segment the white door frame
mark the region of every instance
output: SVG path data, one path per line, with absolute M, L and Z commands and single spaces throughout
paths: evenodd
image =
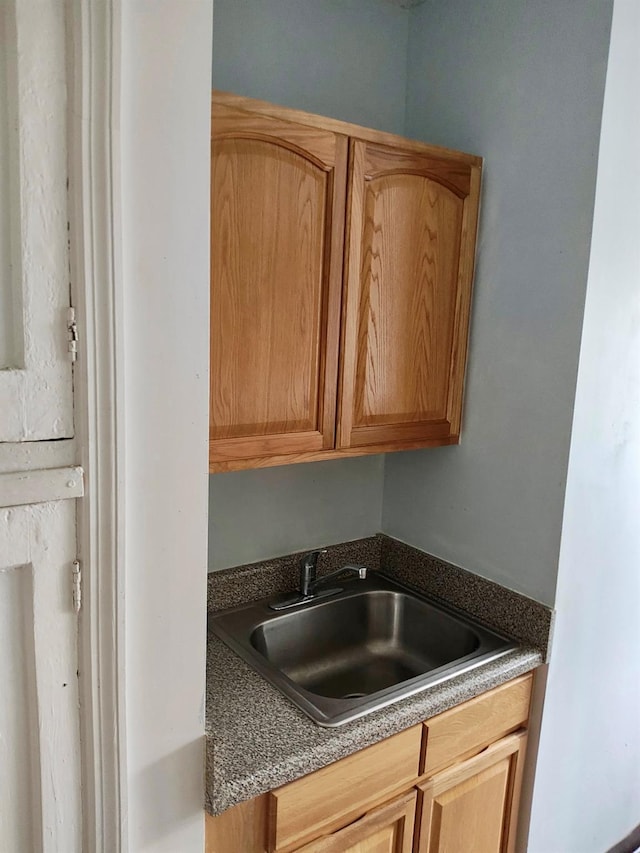
M 86 473 L 85 498 L 79 502 L 78 532 L 85 587 L 80 623 L 81 715 L 85 853 L 201 853 L 204 841 L 204 701 L 205 697 L 208 396 L 209 154 L 212 0 L 66 0 L 69 19 L 69 156 L 72 283 L 80 338 L 76 377 L 76 425 L 80 462 Z
M 123 352 L 121 330 L 122 279 L 120 273 L 119 121 L 120 0 L 68 0 L 69 200 L 71 231 L 71 281 L 80 337 L 75 379 L 75 420 L 80 463 L 86 472 L 86 497 L 78 503 L 78 549 L 83 571 L 83 604 L 79 624 L 79 640 L 83 805 L 83 849 L 89 853 L 124 853 L 127 848 L 125 708 L 124 703 L 124 558 L 123 421 L 122 386 Z

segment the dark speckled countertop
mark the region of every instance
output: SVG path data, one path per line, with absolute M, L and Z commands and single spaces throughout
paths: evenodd
M 316 725 L 213 634 L 208 638 L 206 712 L 206 810 L 215 816 L 236 804 L 291 781 L 435 715 L 539 666 L 546 658 L 552 625 L 552 611 L 538 603 L 382 535 L 329 548 L 324 567 L 325 573 L 346 562 L 362 562 L 424 592 L 453 604 L 488 626 L 518 639 L 522 646 L 495 661 L 338 728 L 322 728 Z M 211 611 L 291 589 L 299 554 L 209 575 L 209 606 Z

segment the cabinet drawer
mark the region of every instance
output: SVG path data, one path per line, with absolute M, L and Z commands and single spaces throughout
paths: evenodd
M 424 724 L 424 738 L 421 774 L 430 774 L 469 756 L 509 733 L 525 725 L 528 719 L 533 675 L 527 674 L 437 716 Z
M 410 786 L 419 774 L 421 731 L 422 727 L 418 725 L 271 792 L 269 804 L 269 828 L 268 835 L 270 851 L 292 850 L 324 832 L 330 832 L 345 825 L 367 810 L 368 806 L 384 800 L 384 795 Z

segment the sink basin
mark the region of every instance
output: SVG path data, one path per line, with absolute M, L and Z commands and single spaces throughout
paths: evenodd
M 370 572 L 366 580 L 348 581 L 336 595 L 276 612 L 269 608 L 270 599 L 209 615 L 209 628 L 321 726 L 337 726 L 454 677 L 516 648 L 515 643 L 476 624 L 460 614 L 411 591 L 379 574 Z

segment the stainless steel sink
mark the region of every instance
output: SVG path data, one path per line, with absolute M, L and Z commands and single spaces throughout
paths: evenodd
M 209 628 L 321 726 L 337 726 L 440 683 L 498 657 L 517 647 L 514 642 L 472 622 L 466 617 L 409 590 L 379 574 L 370 572 L 366 580 L 350 581 L 334 596 L 296 606 L 285 612 L 275 612 L 269 608 L 269 599 L 209 615 Z

